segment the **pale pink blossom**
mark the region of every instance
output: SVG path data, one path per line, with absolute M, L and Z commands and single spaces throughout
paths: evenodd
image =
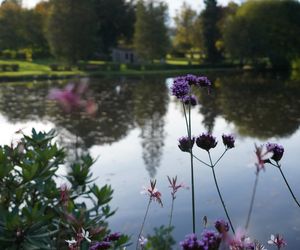
M 277 233 L 275 237 L 273 234 L 272 234 L 270 238 L 270 240 L 268 240 L 268 244 L 272 245 L 276 245 L 278 248 L 279 249 L 280 249 L 285 246 L 287 245 L 287 244 L 283 238 L 283 237 L 278 234 Z

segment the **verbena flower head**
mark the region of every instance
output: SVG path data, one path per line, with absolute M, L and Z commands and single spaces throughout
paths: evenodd
M 193 147 L 195 140 L 194 136 L 193 138 L 192 136 L 191 141 L 188 136 L 185 136 L 178 139 L 179 144 L 178 147 L 179 147 L 181 151 L 186 152 L 190 152 Z
M 269 241 L 268 240 L 268 244 L 272 245 L 276 245 L 278 248 L 279 249 L 287 245 L 287 244 L 283 238 L 283 237 L 278 234 L 277 233 L 275 237 L 273 234 L 272 234 Z
M 195 95 L 188 95 L 184 97 L 183 100 L 184 104 L 194 106 L 198 105 L 197 104 L 197 99 Z
M 156 180 L 150 180 L 150 187 L 146 188 L 145 187 L 143 191 L 142 192 L 142 193 L 146 193 L 144 192 L 145 190 L 148 195 L 149 195 L 150 199 L 155 201 L 161 205 L 162 207 L 163 205 L 161 198 L 161 194 L 156 188 Z
M 202 245 L 200 249 L 207 250 L 211 250 L 218 249 L 221 242 L 221 238 L 220 234 L 219 234 L 213 230 L 204 230 L 202 234 L 201 233 L 202 238 L 201 241 L 203 245 Z
M 172 189 L 171 194 L 173 199 L 177 198 L 176 197 L 175 195 L 177 191 L 181 188 L 185 188 L 185 185 L 181 183 L 182 184 L 177 184 L 177 176 L 176 176 L 171 179 L 168 175 L 167 177 L 170 184 L 169 188 L 170 187 Z
M 223 234 L 224 233 L 229 231 L 229 224 L 225 221 L 222 219 L 220 219 L 215 222 L 215 227 L 219 233 Z
M 111 247 L 111 243 L 110 242 L 102 241 L 100 242 L 96 242 L 92 244 L 89 248 L 89 250 L 100 250 L 109 249 Z
M 190 93 L 190 86 L 188 82 L 185 77 L 179 76 L 181 77 L 176 77 L 173 82 L 173 84 L 171 88 L 172 95 L 176 96 L 177 98 L 182 100 L 184 97 Z
M 198 241 L 196 234 L 190 234 L 185 237 L 185 240 L 180 242 L 180 246 L 181 246 L 183 250 L 201 250 L 203 245 L 203 241 L 202 243 L 199 239 Z
M 224 146 L 228 149 L 230 149 L 234 147 L 235 139 L 233 135 L 227 135 L 223 134 L 222 137 L 223 142 Z
M 185 77 L 186 81 L 190 84 L 188 85 L 197 85 L 199 80 L 197 79 L 200 78 L 196 76 L 191 74 L 187 74 Z
M 197 80 L 197 85 L 200 87 L 211 87 L 211 85 L 212 85 L 210 80 L 205 76 L 199 76 Z
M 212 134 L 207 133 L 203 133 L 196 138 L 196 142 L 197 146 L 207 151 L 208 151 L 212 148 L 215 148 L 217 144 L 216 138 L 211 135 Z
M 267 143 L 266 148 L 267 146 L 267 150 L 273 153 L 273 156 L 270 158 L 277 162 L 281 160 L 282 156 L 283 156 L 284 150 L 283 146 L 280 145 L 275 143 Z

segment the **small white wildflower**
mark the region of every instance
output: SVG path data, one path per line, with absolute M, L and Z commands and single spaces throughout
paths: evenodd
M 84 230 L 82 227 L 82 234 L 81 232 L 82 237 L 86 239 L 90 244 L 91 240 L 90 238 L 89 240 L 89 232 Z
M 69 246 L 72 246 L 76 244 L 78 242 L 73 238 L 70 240 L 65 240 L 65 242 L 67 242 Z

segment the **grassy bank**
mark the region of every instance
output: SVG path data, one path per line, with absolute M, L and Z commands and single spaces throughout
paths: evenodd
M 216 69 L 216 67 L 213 68 L 202 65 L 183 63 L 177 64 L 172 61 L 168 61 L 164 64 L 136 65 L 130 65 L 106 63 L 101 61 L 92 61 L 85 63 L 83 69 L 81 66 L 77 67 L 65 67 L 62 65 L 55 64 L 55 62 L 50 60 L 45 60 L 29 62 L 18 60 L 0 60 L 0 65 L 7 65 L 9 70 L 2 71 L 0 70 L 0 82 L 11 81 L 33 80 L 54 79 L 70 78 L 76 76 L 82 77 L 85 76 L 127 76 L 150 75 L 169 75 L 191 73 L 199 73 L 199 70 L 203 70 Z M 9 68 L 10 65 L 18 65 L 18 70 L 15 71 Z M 53 71 L 53 66 L 60 68 Z M 221 64 L 217 69 L 223 69 Z M 229 68 L 227 66 L 223 68 Z

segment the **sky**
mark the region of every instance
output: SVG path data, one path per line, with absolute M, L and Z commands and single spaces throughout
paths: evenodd
M 183 2 L 185 2 L 189 4 L 193 9 L 197 10 L 201 10 L 204 6 L 203 0 L 163 0 L 168 3 L 169 9 L 169 13 L 171 17 L 174 17 L 176 14 L 176 10 L 177 10 L 182 6 Z M 34 7 L 36 3 L 40 1 L 41 0 L 23 0 L 23 2 L 24 6 L 29 7 Z M 218 0 L 218 3 L 221 5 L 226 5 L 231 0 Z M 239 2 L 242 0 L 234 0 L 234 2 Z M 1 3 L 3 1 L 1 0 L 0 0 Z

